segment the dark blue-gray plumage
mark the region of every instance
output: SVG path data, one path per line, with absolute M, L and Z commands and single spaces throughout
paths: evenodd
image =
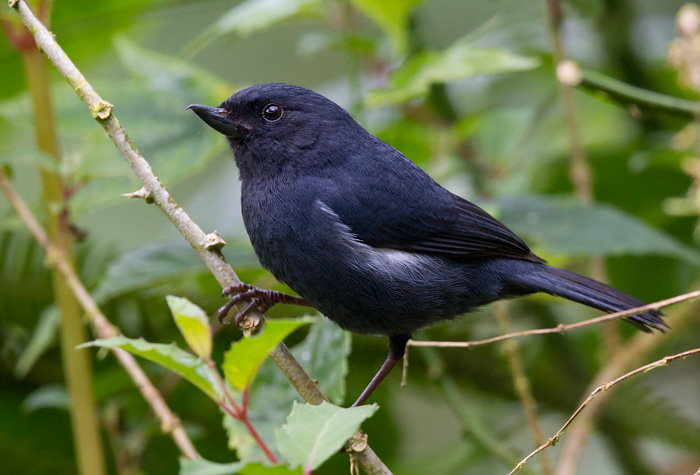
M 235 156 L 242 183 L 242 208 L 245 225 L 260 263 L 278 279 L 287 284 L 307 302 L 343 328 L 358 333 L 385 334 L 390 336 L 390 357 L 357 403 L 363 403 L 400 357 L 407 339 L 419 328 L 472 311 L 496 300 L 541 292 L 563 297 L 610 313 L 641 306 L 643 302 L 596 281 L 546 265 L 520 238 L 477 206 L 447 191 L 397 150 L 368 133 L 343 109 L 318 93 L 299 87 L 277 83 L 253 86 L 236 93 L 216 108 L 197 105 L 190 106 L 206 123 L 226 136 Z M 643 331 L 666 328 L 661 312 L 649 311 L 626 318 Z M 248 287 L 230 290 L 242 298 L 258 298 L 250 305 L 266 307 L 282 299 Z

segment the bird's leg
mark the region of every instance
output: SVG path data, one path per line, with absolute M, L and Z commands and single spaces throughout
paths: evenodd
M 410 339 L 410 335 L 403 335 L 391 334 L 389 337 L 389 354 L 379 370 L 357 400 L 353 403 L 352 407 L 359 406 L 365 404 L 368 399 L 380 384 L 402 358 L 405 352 L 406 343 Z
M 307 306 L 312 306 L 302 298 L 286 294 L 276 291 L 262 289 L 243 283 L 238 283 L 223 289 L 222 293 L 222 297 L 226 297 L 231 296 L 231 300 L 218 311 L 219 321 L 223 323 L 232 307 L 241 302 L 249 300 L 249 304 L 240 312 L 235 316 L 235 322 L 238 326 L 250 311 L 257 308 L 260 312 L 264 313 L 272 306 L 279 303 Z

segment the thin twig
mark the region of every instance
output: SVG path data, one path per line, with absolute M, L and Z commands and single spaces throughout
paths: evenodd
M 278 460 L 261 437 L 248 418 L 247 409 L 247 390 L 243 392 L 243 401 L 242 405 L 237 404 L 222 377 L 212 358 L 208 357 L 205 361 L 206 366 L 211 370 L 224 397 L 216 402 L 229 416 L 243 424 L 268 459 L 273 464 L 277 464 Z
M 546 442 L 533 451 L 520 462 L 508 475 L 511 475 L 518 471 L 524 464 L 534 456 L 543 450 L 556 444 L 563 433 L 573 421 L 599 393 L 609 390 L 612 387 L 632 376 L 652 370 L 667 365 L 676 360 L 685 358 L 692 355 L 700 353 L 700 348 L 690 350 L 670 356 L 667 356 L 661 359 L 638 368 L 605 384 L 598 386 L 583 402 L 559 430 Z
M 33 36 L 40 50 L 45 53 L 68 82 L 115 144 L 143 185 L 148 199 L 153 201 L 167 216 L 204 262 L 223 288 L 241 281 L 219 251 L 220 246 L 209 246 L 207 236 L 200 228 L 175 201 L 154 173 L 148 163 L 138 150 L 112 112 L 112 105 L 100 97 L 62 49 L 53 36 L 35 16 L 24 0 L 9 0 L 9 6 L 15 9 L 26 26 Z M 293 356 L 284 343 L 280 343 L 270 353 L 270 357 L 280 368 L 304 400 L 312 404 L 318 404 L 326 399 L 317 385 Z M 367 444 L 365 449 L 355 455 L 369 475 L 392 473 Z M 250 312 L 242 324 L 244 333 L 249 334 L 262 328 L 263 316 L 258 312 Z
M 565 65 L 566 74 L 559 74 L 559 80 L 571 86 L 575 86 L 604 96 L 615 102 L 626 106 L 632 104 L 651 110 L 665 112 L 689 119 L 694 119 L 700 112 L 700 102 L 675 97 L 651 91 L 628 84 L 595 71 L 583 69 L 573 61 L 566 60 Z
M 481 340 L 463 342 L 455 341 L 427 341 L 409 340 L 405 346 L 432 347 L 469 348 L 494 343 L 513 338 L 526 336 L 548 334 L 562 334 L 577 329 L 616 319 L 650 310 L 655 310 L 678 303 L 694 299 L 700 297 L 700 290 L 696 290 L 691 292 L 642 306 L 627 310 L 609 314 L 570 324 L 560 324 L 555 327 L 520 331 Z
M 52 244 L 47 234 L 22 199 L 12 187 L 4 170 L 0 167 L 0 188 L 27 227 L 45 251 L 48 263 L 59 271 L 93 324 L 95 331 L 100 338 L 111 338 L 120 334 L 117 328 L 108 321 L 88 292 L 73 269 L 68 263 L 63 252 Z M 121 349 L 112 349 L 113 353 L 132 379 L 160 421 L 163 433 L 170 433 L 181 452 L 189 458 L 198 458 L 199 456 L 191 441 L 185 432 L 179 419 L 169 408 L 158 391 L 148 378 L 132 355 Z
M 242 412 L 242 408 L 237 404 L 228 388 L 225 383 L 214 362 L 210 356 L 205 361 L 205 363 L 215 377 L 217 384 L 221 390 L 224 397 L 222 401 L 224 403 L 228 402 L 233 410 L 238 415 L 233 418 L 239 419 Z
M 545 441 L 545 437 L 538 417 L 536 401 L 532 392 L 530 381 L 525 371 L 517 341 L 513 339 L 503 341 L 503 349 L 507 358 L 513 382 L 514 389 L 519 398 L 524 411 L 526 415 L 527 422 L 531 430 L 534 441 L 536 445 L 542 445 Z M 500 333 L 508 333 L 510 330 L 510 319 L 508 313 L 507 302 L 497 302 L 494 306 L 494 313 L 498 323 Z M 541 453 L 540 458 L 542 466 L 542 472 L 546 475 L 551 475 L 553 471 L 546 453 Z
M 602 410 L 607 399 L 613 395 L 610 391 L 599 396 L 578 419 L 577 424 L 572 427 L 562 445 L 559 458 L 555 472 L 559 475 L 573 475 L 577 472 L 578 462 L 591 432 L 595 426 L 594 422 Z M 665 339 L 655 338 L 650 338 L 646 335 L 639 333 L 628 341 L 624 345 L 598 372 L 592 379 L 584 394 L 589 394 L 598 386 L 620 374 L 638 365 L 642 357 L 663 343 Z M 686 307 L 678 314 L 674 315 L 674 332 L 682 333 L 684 327 L 692 321 L 690 317 L 696 315 L 698 306 L 697 303 Z

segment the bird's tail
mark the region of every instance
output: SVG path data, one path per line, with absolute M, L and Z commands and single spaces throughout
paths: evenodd
M 596 281 L 571 272 L 549 266 L 521 261 L 525 266 L 524 271 L 509 279 L 511 284 L 526 292 L 542 292 L 561 297 L 607 312 L 618 312 L 645 305 L 645 303 L 611 287 Z M 663 320 L 664 314 L 657 310 L 649 310 L 623 318 L 644 332 L 650 333 L 655 330 L 665 333 L 666 329 L 670 328 Z

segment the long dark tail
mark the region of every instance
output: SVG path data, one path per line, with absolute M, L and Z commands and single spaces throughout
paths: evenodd
M 604 284 L 568 271 L 540 264 L 521 261 L 524 265 L 523 272 L 509 278 L 510 283 L 523 290 L 531 292 L 542 292 L 561 297 L 607 312 L 618 312 L 645 305 L 642 301 L 628 295 Z M 666 329 L 670 328 L 663 320 L 664 314 L 657 310 L 651 310 L 623 318 L 642 331 L 649 333 L 655 330 L 665 333 Z

